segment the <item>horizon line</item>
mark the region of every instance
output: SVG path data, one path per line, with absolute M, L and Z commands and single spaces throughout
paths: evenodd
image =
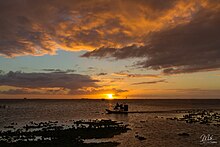
M 116 98 L 112 99 L 104 98 L 71 98 L 73 99 L 67 98 L 5 98 L 1 99 L 0 97 L 0 100 L 106 100 L 110 101 L 119 100 L 220 100 L 220 98 L 142 98 L 144 99 L 138 98 L 127 98 L 129 99 L 121 98 Z

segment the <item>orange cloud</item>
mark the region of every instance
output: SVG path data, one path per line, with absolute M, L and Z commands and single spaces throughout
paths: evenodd
M 82 57 L 94 57 L 105 58 L 112 57 L 116 59 L 139 58 L 141 60 L 137 62 L 133 65 L 141 68 L 156 70 L 162 70 L 162 73 L 166 75 L 174 74 L 187 73 L 210 71 L 215 71 L 220 69 L 220 65 L 219 50 L 220 44 L 218 40 L 220 39 L 220 31 L 219 27 L 220 23 L 220 4 L 212 1 L 203 1 L 179 1 L 171 8 L 173 9 L 168 9 L 164 15 L 156 18 L 153 22 L 157 22 L 158 19 L 162 19 L 159 22 L 163 24 L 161 28 L 155 31 L 151 29 L 151 33 L 142 36 L 141 44 L 138 45 L 134 43 L 134 44 L 122 47 L 102 47 L 98 49 L 85 53 Z
M 55 54 L 57 49 L 70 50 L 68 51 L 91 50 L 102 47 L 124 47 L 132 44 L 141 45 L 145 45 L 148 38 L 151 34 L 168 28 L 187 23 L 192 19 L 193 15 L 203 7 L 206 7 L 206 3 L 202 1 L 184 1 L 168 0 L 165 2 L 160 2 L 153 0 L 144 1 L 142 0 L 128 0 L 112 1 L 108 0 L 104 1 L 94 0 L 87 0 L 83 1 L 75 0 L 66 0 L 60 1 L 56 0 L 52 1 L 1 1 L 0 4 L 0 54 L 8 57 L 27 55 L 34 55 Z

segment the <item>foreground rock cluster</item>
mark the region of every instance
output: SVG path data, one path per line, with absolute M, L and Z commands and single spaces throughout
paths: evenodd
M 196 123 L 205 124 L 209 125 L 212 124 L 219 127 L 220 125 L 220 113 L 215 112 L 210 110 L 194 110 L 190 111 L 186 114 L 179 118 L 175 117 L 171 118 L 166 118 L 170 120 L 185 121 L 187 123 Z
M 91 139 L 110 138 L 114 136 L 128 131 L 130 129 L 122 123 L 110 120 L 95 120 L 85 121 L 81 120 L 79 121 L 73 121 L 71 126 L 59 125 L 57 121 L 51 122 L 53 121 L 36 123 L 37 122 L 31 122 L 19 129 L 15 129 L 12 125 L 5 128 L 10 128 L 9 130 L 0 132 L 0 146 L 57 146 L 115 146 L 120 143 L 115 142 L 93 143 L 84 143 L 84 139 Z

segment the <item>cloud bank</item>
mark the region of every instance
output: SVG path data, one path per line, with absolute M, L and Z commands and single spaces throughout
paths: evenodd
M 120 94 L 128 92 L 129 91 L 124 89 L 108 88 L 86 88 L 88 89 L 84 88 L 86 89 L 73 90 L 68 93 L 70 94 L 85 95 L 105 95 L 109 93 L 113 94 L 115 96 L 120 96 Z
M 123 76 L 131 78 L 160 78 L 160 75 L 154 74 L 137 74 L 129 73 L 121 71 L 122 72 L 116 72 L 111 75 L 118 76 Z
M 86 75 L 76 74 L 72 73 L 72 69 L 71 71 L 69 70 L 63 71 L 59 69 L 44 69 L 44 71 L 48 71 L 45 73 L 33 73 L 15 72 L 11 71 L 5 74 L 0 74 L 0 86 L 10 86 L 7 89 L 1 88 L 3 90 L 0 90 L 0 94 L 13 95 L 31 94 L 36 95 L 98 95 L 96 94 L 101 95 L 108 93 L 112 93 L 116 96 L 118 96 L 122 93 L 128 92 L 128 90 L 119 89 L 113 88 L 106 88 L 102 86 L 98 85 L 99 80 L 95 80 L 90 77 L 91 76 Z M 106 75 L 102 73 L 101 73 L 101 75 Z
M 164 79 L 162 80 L 158 80 L 145 82 L 134 83 L 131 85 L 137 85 L 150 84 L 164 83 L 169 83 Z
M 103 47 L 90 52 L 85 53 L 82 57 L 96 57 L 100 58 L 109 57 L 114 57 L 115 59 L 138 58 L 142 59 L 136 63 L 136 66 L 148 69 L 158 70 L 162 70 L 164 74 L 171 74 L 188 73 L 206 71 L 212 71 L 220 69 L 220 28 L 219 30 L 220 22 L 220 5 L 212 1 L 207 1 L 206 6 L 200 8 L 197 12 L 193 14 L 189 22 L 177 25 L 173 27 L 155 32 L 145 37 L 145 41 L 143 45 L 131 45 L 120 48 L 108 47 Z
M 103 46 L 122 47 L 133 43 L 142 44 L 145 36 L 154 31 L 160 30 L 189 20 L 192 12 L 196 10 L 190 8 L 197 3 L 172 0 L 167 0 L 166 3 L 152 0 L 120 0 L 116 1 L 106 0 L 86 0 L 82 1 L 78 0 L 52 0 L 48 1 L 42 0 L 23 0 L 3 1 L 0 1 L 0 54 L 6 56 L 10 57 L 28 55 L 34 55 L 55 54 L 57 49 L 70 50 L 70 51 L 81 50 L 92 50 Z
M 210 0 L 165 0 L 167 2 L 151 0 L 120 0 L 116 1 L 106 0 L 87 0 L 83 1 L 75 0 L 55 0 L 51 1 L 37 0 L 25 0 L 3 1 L 0 1 L 0 55 L 11 57 L 29 55 L 37 56 L 47 54 L 56 54 L 57 49 L 72 51 L 86 50 L 90 52 L 85 53 L 82 57 L 95 57 L 99 58 L 112 57 L 117 59 L 136 58 L 140 58 L 140 61 L 135 65 L 147 69 L 162 70 L 164 74 L 190 73 L 194 72 L 218 70 L 220 66 L 220 41 L 219 43 L 220 35 L 220 5 L 218 0 L 214 1 Z
M 31 93 L 35 94 L 42 93 L 43 90 L 45 94 L 66 93 L 70 91 L 81 89 L 87 87 L 100 87 L 95 83 L 99 80 L 95 80 L 90 77 L 91 76 L 77 74 L 73 74 L 73 73 L 69 74 L 62 72 L 42 73 L 31 73 L 13 72 L 11 71 L 6 74 L 4 74 L 0 75 L 0 86 L 9 86 L 16 87 L 12 89 L 7 91 L 3 91 L 2 93 L 9 94 L 13 94 L 17 93 L 18 94 L 27 93 Z

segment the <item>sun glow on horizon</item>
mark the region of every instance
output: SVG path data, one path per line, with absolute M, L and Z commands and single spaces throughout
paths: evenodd
M 107 98 L 109 99 L 113 99 L 113 94 L 106 94 Z

